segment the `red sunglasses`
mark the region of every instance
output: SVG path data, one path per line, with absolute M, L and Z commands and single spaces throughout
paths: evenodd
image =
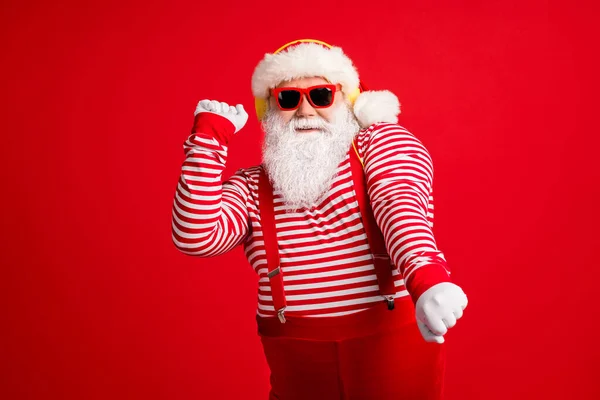
M 335 92 L 340 89 L 340 85 L 328 84 L 323 84 L 305 88 L 289 87 L 284 87 L 272 89 L 272 93 L 276 100 L 278 107 L 282 110 L 288 111 L 298 109 L 305 94 L 313 108 L 325 108 L 329 107 L 333 104 Z

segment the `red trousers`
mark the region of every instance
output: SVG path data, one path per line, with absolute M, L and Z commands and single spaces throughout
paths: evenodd
M 326 400 L 342 399 L 361 400 L 371 399 L 384 400 L 442 400 L 446 349 L 445 344 L 429 343 L 424 341 L 416 324 L 412 299 L 408 297 L 396 299 L 396 308 L 390 311 L 384 302 L 365 311 L 340 317 L 286 317 L 286 324 L 281 324 L 277 318 L 263 318 L 257 316 L 258 328 L 267 362 L 271 371 L 270 381 L 271 385 L 269 400 Z

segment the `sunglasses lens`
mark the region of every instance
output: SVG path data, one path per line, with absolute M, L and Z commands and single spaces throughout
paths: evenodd
M 281 108 L 286 109 L 292 109 L 296 107 L 299 103 L 301 96 L 301 92 L 294 90 L 284 90 L 278 93 L 278 102 Z
M 315 88 L 310 91 L 310 97 L 313 103 L 318 107 L 325 107 L 331 105 L 333 100 L 333 93 L 331 89 L 327 88 Z

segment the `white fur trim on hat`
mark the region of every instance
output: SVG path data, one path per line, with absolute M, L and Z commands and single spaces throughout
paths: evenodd
M 266 54 L 262 61 L 257 65 L 252 77 L 252 90 L 254 97 L 268 99 L 270 89 L 274 88 L 282 82 L 294 79 L 308 77 L 322 77 L 335 84 L 341 84 L 343 92 L 348 95 L 358 88 L 359 82 L 358 73 L 352 62 L 343 52 L 341 48 L 337 47 L 327 48 L 317 43 L 307 42 L 292 46 L 276 54 Z
M 397 117 L 400 113 L 400 103 L 397 97 L 392 92 L 385 90 L 381 91 L 366 91 L 361 93 L 354 104 L 353 110 L 356 117 L 360 124 L 361 128 L 366 128 L 374 123 L 381 122 L 398 123 Z

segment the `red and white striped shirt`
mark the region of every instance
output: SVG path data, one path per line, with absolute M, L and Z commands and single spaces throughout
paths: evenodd
M 354 189 L 348 152 L 338 168 L 336 177 L 325 199 L 311 209 L 304 208 L 294 213 L 283 211 L 281 193 L 274 191 L 275 220 L 288 316 L 339 316 L 361 311 L 382 301 Z M 201 113 L 196 118 L 193 132 L 184 143 L 185 159 L 175 195 L 172 216 L 172 236 L 175 246 L 183 253 L 194 256 L 208 257 L 222 254 L 243 243 L 247 259 L 258 276 L 258 316 L 275 317 L 275 313 L 271 296 L 258 201 L 259 166 L 239 170 L 223 183 L 222 175 L 227 159 L 227 145 L 234 132 L 233 124 L 217 114 Z M 375 218 L 384 235 L 386 246 L 396 268 L 393 272 L 397 292 L 395 298 L 411 295 L 415 302 L 420 294 L 433 285 L 450 279 L 450 272 L 443 254 L 437 247 L 433 233 L 433 164 L 427 149 L 413 134 L 397 124 L 379 123 L 358 131 L 358 153 L 364 161 L 368 192 Z

